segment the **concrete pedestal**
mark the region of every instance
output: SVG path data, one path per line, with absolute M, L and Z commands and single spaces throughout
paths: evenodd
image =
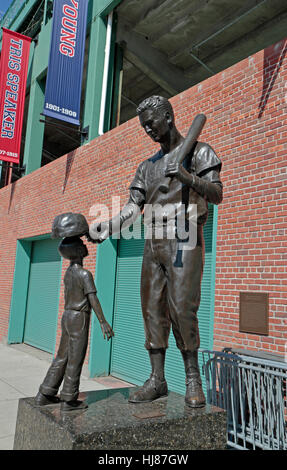
M 33 398 L 20 399 L 19 403 L 14 446 L 15 451 L 22 449 L 29 450 L 96 450 L 181 450 L 226 449 L 226 412 L 210 405 L 199 409 L 192 409 L 185 406 L 184 397 L 178 394 L 170 392 L 168 398 L 145 404 L 132 404 L 128 403 L 129 392 L 135 388 L 123 388 L 114 390 L 94 391 L 81 393 L 79 399 L 84 400 L 89 405 L 88 409 L 62 413 L 60 404 L 39 407 L 35 407 Z

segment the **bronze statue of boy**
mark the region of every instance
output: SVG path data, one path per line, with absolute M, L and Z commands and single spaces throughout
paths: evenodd
M 141 298 L 146 340 L 145 345 L 149 353 L 152 371 L 150 377 L 143 386 L 131 395 L 130 401 L 134 403 L 148 402 L 167 395 L 168 389 L 164 374 L 165 355 L 171 326 L 175 337 L 176 343 L 182 354 L 186 373 L 186 391 L 185 402 L 192 407 L 204 407 L 205 401 L 199 370 L 198 360 L 199 336 L 197 314 L 200 302 L 201 283 L 204 261 L 204 249 L 203 226 L 207 219 L 208 211 L 208 203 L 219 204 L 222 200 L 222 184 L 220 180 L 221 161 L 209 145 L 201 142 L 196 142 L 193 148 L 186 156 L 183 164 L 177 163 L 175 157 L 186 141 L 175 126 L 173 108 L 167 99 L 159 96 L 152 96 L 141 103 L 137 109 L 141 125 L 149 137 L 160 145 L 160 149 L 155 155 L 141 163 L 130 186 L 130 199 L 117 217 L 101 224 L 95 223 L 90 226 L 89 235 L 91 240 L 101 242 L 125 225 L 133 224 L 136 215 L 143 211 L 146 204 L 177 208 L 184 205 L 186 220 L 192 205 L 197 206 L 197 239 L 194 249 L 181 250 L 181 262 L 177 264 L 177 256 L 182 244 L 178 235 L 171 239 L 166 236 L 146 239 L 143 258 L 141 282 Z M 170 215 L 158 221 L 156 215 L 149 221 L 154 229 L 159 222 L 166 229 Z M 160 189 L 164 176 L 172 177 L 168 192 L 163 193 Z
M 69 260 L 70 264 L 64 276 L 65 296 L 65 306 L 62 318 L 62 333 L 58 352 L 50 367 L 35 399 L 36 404 L 41 406 L 56 403 L 60 401 L 57 395 L 60 385 L 64 381 L 60 396 L 62 411 L 77 410 L 87 408 L 87 404 L 78 400 L 80 376 L 87 349 L 91 308 L 93 309 L 99 321 L 104 338 L 110 339 L 114 334 L 112 329 L 105 319 L 98 297 L 92 274 L 83 267 L 83 259 L 89 254 L 86 246 L 78 235 L 83 235 L 86 231 L 88 226 L 84 217 L 80 214 L 66 213 L 56 217 L 53 226 L 52 234 L 54 238 L 67 235 L 61 242 L 58 249 L 61 256 Z

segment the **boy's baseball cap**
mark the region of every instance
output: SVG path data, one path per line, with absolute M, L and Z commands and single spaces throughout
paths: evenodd
M 67 212 L 69 213 L 64 213 L 56 216 L 54 220 L 52 225 L 52 229 L 51 238 L 55 239 L 56 238 L 73 237 L 78 236 L 82 236 L 89 232 L 89 227 L 86 219 L 81 213 L 77 213 Z

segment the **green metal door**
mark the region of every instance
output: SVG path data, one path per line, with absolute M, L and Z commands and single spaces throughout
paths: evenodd
M 129 240 L 121 238 L 118 245 L 117 271 L 114 308 L 114 327 L 115 335 L 113 339 L 111 361 L 111 375 L 136 384 L 142 384 L 150 374 L 150 366 L 148 354 L 144 347 L 145 339 L 141 309 L 140 292 L 140 285 L 141 267 L 144 243 L 144 239 L 138 240 L 133 239 Z M 201 304 L 198 314 L 201 343 L 200 348 L 210 348 L 213 334 L 213 314 L 212 310 L 213 300 L 212 252 L 213 242 L 213 208 L 211 205 L 208 220 L 204 228 L 205 246 L 205 264 L 202 282 Z M 184 368 L 181 354 L 176 346 L 174 338 L 171 332 L 166 359 L 166 376 L 170 390 L 180 393 L 185 392 L 185 379 Z
M 59 242 L 58 240 L 44 239 L 45 240 L 34 241 L 32 247 L 29 281 L 26 310 L 24 337 L 24 342 L 28 344 L 50 353 L 54 353 L 57 324 L 61 267 L 61 259 L 57 249 Z

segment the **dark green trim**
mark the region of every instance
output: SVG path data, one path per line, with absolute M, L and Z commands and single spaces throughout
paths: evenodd
M 45 239 L 50 238 L 50 233 L 45 233 L 47 234 L 44 234 L 36 236 L 29 237 L 21 239 L 18 240 L 20 241 L 30 241 L 28 242 L 34 241 L 41 240 Z M 60 241 L 59 242 L 60 244 Z
M 93 4 L 92 18 L 90 28 L 90 36 L 88 64 L 86 84 L 85 104 L 82 127 L 89 127 L 88 142 L 98 137 L 99 123 L 101 105 L 102 85 L 105 56 L 105 51 L 107 24 L 107 16 L 120 2 L 120 0 L 113 1 L 99 0 Z M 115 61 L 116 27 L 116 13 L 113 18 L 113 22 L 108 81 L 105 111 L 104 126 L 104 133 L 111 129 L 111 123 L 113 119 L 113 111 L 112 106 L 115 78 L 114 74 L 115 68 Z M 82 144 L 88 143 L 83 138 Z
M 102 16 L 102 17 L 106 16 L 115 8 L 120 4 L 122 0 L 94 0 L 95 6 L 93 13 L 94 17 L 97 16 Z
M 119 95 L 121 91 L 119 87 L 120 87 L 120 74 L 123 68 L 123 49 L 117 44 L 116 43 L 115 58 L 114 83 L 113 92 L 112 112 L 111 115 L 112 119 L 111 120 L 111 128 L 114 128 L 116 125 L 118 111 L 118 107 Z
M 8 334 L 8 343 L 21 343 L 23 340 L 24 327 L 25 323 L 26 306 L 28 289 L 30 266 L 30 262 L 32 243 L 31 241 L 19 240 L 17 242 L 15 265 L 14 274 L 13 288 L 11 300 L 9 325 Z
M 215 296 L 215 292 L 216 270 L 216 257 L 217 235 L 218 213 L 218 206 L 214 205 L 213 208 L 213 216 L 212 239 L 212 251 L 211 274 L 211 281 L 210 304 L 210 320 L 212 327 L 210 329 L 209 348 L 213 350 L 214 332 L 214 316 Z
M 113 321 L 114 299 L 117 261 L 117 241 L 110 238 L 97 247 L 95 282 L 97 288 L 98 294 L 97 294 L 103 310 L 104 315 L 107 321 L 112 325 Z M 91 377 L 98 376 L 104 376 L 109 375 L 110 368 L 111 346 L 111 341 L 104 340 L 99 323 L 94 313 L 93 312 L 92 317 L 89 363 L 89 371 Z
M 44 124 L 39 121 L 40 115 L 43 111 L 45 91 L 45 85 L 43 80 L 32 79 L 30 90 L 30 94 L 27 124 L 25 140 L 25 144 L 23 164 L 26 165 L 26 175 L 36 170 L 41 167 L 44 132 Z M 35 67 L 35 60 L 34 65 Z
M 82 128 L 89 126 L 88 142 L 98 137 L 99 120 L 101 103 L 102 84 L 105 54 L 106 30 L 106 19 L 97 16 L 91 25 L 90 36 L 89 53 L 86 84 L 85 105 L 83 115 L 83 121 Z
M 112 105 L 114 85 L 115 61 L 115 55 L 116 47 L 115 49 L 116 37 L 116 26 L 117 22 L 116 15 L 113 16 L 112 29 L 111 41 L 110 54 L 109 65 L 108 78 L 107 91 L 105 109 L 104 132 L 107 132 L 111 127 Z
M 8 344 L 17 343 L 23 343 L 25 323 L 27 299 L 29 283 L 29 279 L 33 241 L 41 240 L 50 238 L 50 234 L 39 235 L 17 240 L 13 285 L 13 289 L 11 298 L 9 323 L 8 332 Z M 54 351 L 56 346 L 56 336 L 57 326 L 55 328 Z M 62 259 L 61 257 L 60 268 L 60 272 L 62 272 Z M 59 291 L 60 293 L 61 277 L 60 275 L 59 284 Z

